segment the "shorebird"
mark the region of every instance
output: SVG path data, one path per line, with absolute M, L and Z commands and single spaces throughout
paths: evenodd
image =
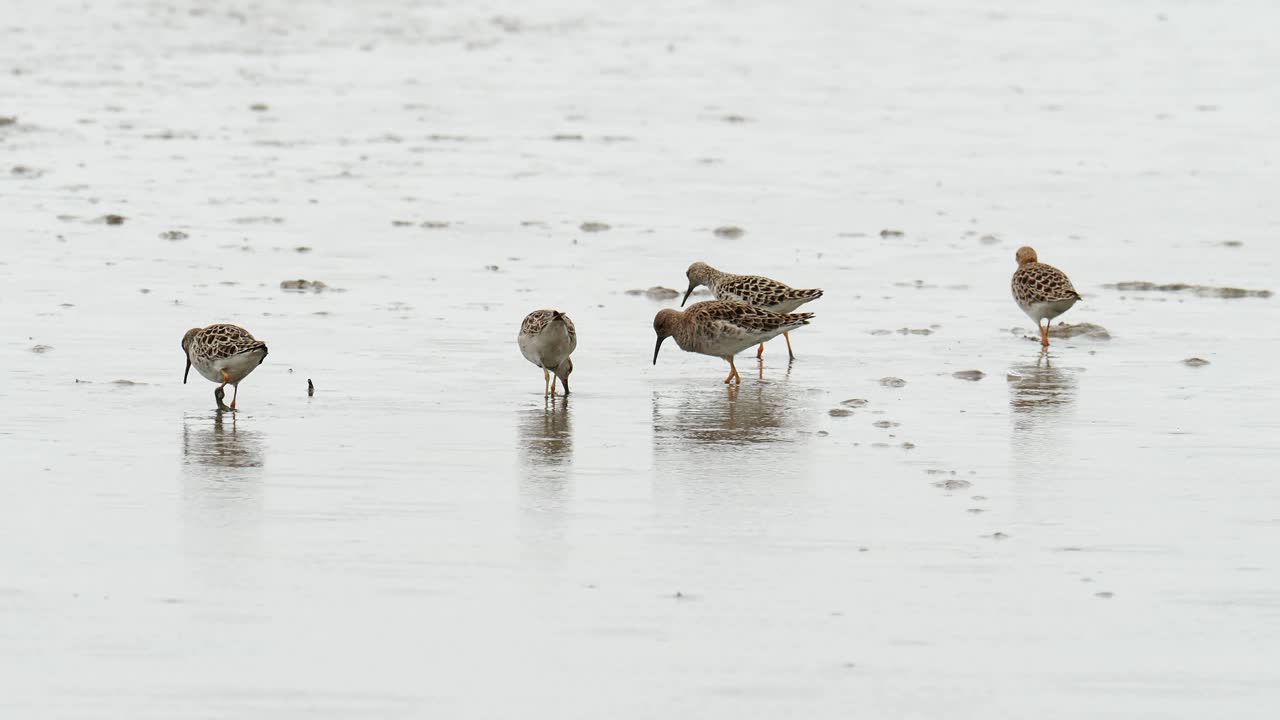
M 1013 296 L 1017 304 L 1029 317 L 1035 321 L 1040 332 L 1042 348 L 1049 348 L 1048 330 L 1052 320 L 1072 307 L 1081 297 L 1073 287 L 1067 275 L 1055 267 L 1039 262 L 1035 250 L 1027 245 L 1016 250 L 1018 268 L 1012 276 L 1011 285 Z
M 541 309 L 532 312 L 524 318 L 518 336 L 518 344 L 522 354 L 527 360 L 544 370 L 544 396 L 555 396 L 555 379 L 559 378 L 567 397 L 569 393 L 568 378 L 574 367 L 569 355 L 576 349 L 576 330 L 574 324 L 566 314 L 555 310 Z
M 667 337 L 674 337 L 681 350 L 719 357 L 730 363 L 731 372 L 724 382 L 728 385 L 732 380 L 740 385 L 741 379 L 734 363 L 734 355 L 757 343 L 761 343 L 804 325 L 813 317 L 812 313 L 780 314 L 738 302 L 713 300 L 695 303 L 683 311 L 669 308 L 659 311 L 654 320 L 654 328 L 657 338 L 653 362 L 655 366 L 661 345 Z
M 232 324 L 216 324 L 203 328 L 193 328 L 187 331 L 180 344 L 187 358 L 184 380 L 186 385 L 190 370 L 194 366 L 200 375 L 213 382 L 220 383 L 214 392 L 218 409 L 235 411 L 238 392 L 238 384 L 262 362 L 268 353 L 267 345 L 242 328 Z M 233 385 L 233 399 L 229 409 L 223 402 L 225 384 Z
M 720 271 L 700 261 L 690 265 L 686 273 L 689 285 L 681 304 L 682 308 L 694 289 L 700 285 L 707 286 L 717 300 L 738 302 L 779 314 L 791 313 L 802 305 L 823 295 L 822 289 L 796 289 L 767 277 L 751 275 L 737 275 Z M 790 361 L 795 359 L 788 332 L 782 332 L 788 347 Z M 764 344 L 760 343 L 757 353 L 757 359 L 763 355 Z

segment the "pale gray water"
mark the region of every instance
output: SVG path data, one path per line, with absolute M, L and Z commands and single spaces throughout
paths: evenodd
M 1277 290 L 1275 21 L 1272 5 L 1039 3 L 909 4 L 615 4 L 337 3 L 28 3 L 0 24 L 0 118 L 0 207 L 1 363 L 0 712 L 22 718 L 555 716 L 576 717 L 1270 717 L 1280 696 L 1277 448 L 1275 300 L 1105 289 L 1126 279 Z M 667 347 L 652 367 L 654 302 L 624 290 L 680 284 L 691 260 L 827 289 L 788 369 L 781 340 L 769 344 L 762 374 L 744 353 L 740 389 L 723 387 L 724 363 Z M 1105 325 L 1113 340 L 1058 340 L 1045 361 L 1007 290 L 1015 247 L 1026 242 L 1070 274 L 1086 299 L 1062 319 Z M 239 322 L 271 345 L 267 362 L 243 383 L 238 416 L 215 414 L 210 383 L 181 384 L 183 330 L 217 321 Z M 569 311 L 581 333 L 570 399 L 544 404 L 541 372 L 521 358 L 514 340 L 522 316 L 538 306 Z M 283 292 L 282 279 L 323 280 L 325 293 Z M 828 413 L 853 397 L 869 401 L 843 418 Z M 747 230 L 738 240 L 712 234 L 729 224 Z

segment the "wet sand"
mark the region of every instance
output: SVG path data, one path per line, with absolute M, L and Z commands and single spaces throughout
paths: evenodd
M 1269 717 L 1277 700 L 1277 407 L 1275 298 L 1114 289 L 1126 282 L 1275 291 L 1274 132 L 1277 10 L 1259 2 L 1240 17 L 1206 4 L 1165 10 L 998 2 L 967 11 L 937 2 L 850 7 L 616 6 L 548 2 L 513 13 L 493 5 L 371 2 L 359 12 L 333 4 L 37 6 L 1 31 L 0 215 L 3 502 L 0 506 L 0 711 L 11 717 L 489 717 L 530 712 L 571 717 L 1027 717 Z M 626 292 L 682 284 L 694 259 L 825 290 L 788 366 L 782 340 L 740 358 L 741 388 L 724 387 L 724 362 L 667 348 L 653 367 L 653 313 L 680 301 Z M 271 346 L 266 362 L 242 383 L 237 415 L 214 413 L 211 383 L 181 384 L 183 331 L 220 320 L 242 324 Z M 1111 338 L 1057 337 L 1045 358 L 1007 289 L 1019 244 L 1069 273 L 1085 300 L 1060 319 L 1103 326 Z M 568 311 L 580 332 L 571 396 L 549 404 L 514 341 L 522 316 L 540 306 Z

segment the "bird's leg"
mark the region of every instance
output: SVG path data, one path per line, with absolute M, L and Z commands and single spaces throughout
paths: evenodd
M 788 331 L 783 333 L 788 348 L 789 356 L 789 360 L 794 360 L 795 356 L 792 350 L 791 344 L 789 339 L 789 335 Z
M 557 379 L 553 372 L 549 379 L 550 387 L 550 396 L 554 399 L 556 396 L 556 383 Z
M 733 378 L 736 371 L 733 361 L 731 356 L 728 360 L 730 364 L 731 368 L 730 372 L 723 382 L 726 384 L 730 384 Z
M 233 385 L 233 399 L 230 407 L 233 412 L 236 410 L 236 399 L 238 395 L 238 383 Z
M 1042 348 L 1049 348 L 1049 325 L 1052 321 L 1047 321 L 1044 325 L 1040 327 L 1041 332 Z
M 731 372 L 731 376 L 734 380 L 736 385 L 741 383 L 741 378 L 737 370 L 734 362 L 733 357 L 730 357 Z
M 550 372 L 544 367 L 544 397 L 550 395 L 550 388 L 548 387 L 548 383 L 550 376 Z
M 763 352 L 764 348 L 764 344 L 765 343 L 761 342 L 758 348 L 757 355 L 757 359 L 761 359 L 762 357 Z

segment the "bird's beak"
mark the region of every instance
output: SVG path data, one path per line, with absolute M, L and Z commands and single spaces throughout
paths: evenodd
M 183 383 L 186 384 L 191 366 L 192 364 L 188 355 L 186 364 L 186 368 L 184 372 L 184 378 Z
M 664 337 L 658 337 L 655 347 L 655 351 L 653 360 L 653 364 L 656 365 L 656 363 L 661 345 L 666 338 Z
M 697 286 L 696 283 L 691 282 L 683 298 L 681 304 L 682 308 L 686 302 L 693 291 Z

